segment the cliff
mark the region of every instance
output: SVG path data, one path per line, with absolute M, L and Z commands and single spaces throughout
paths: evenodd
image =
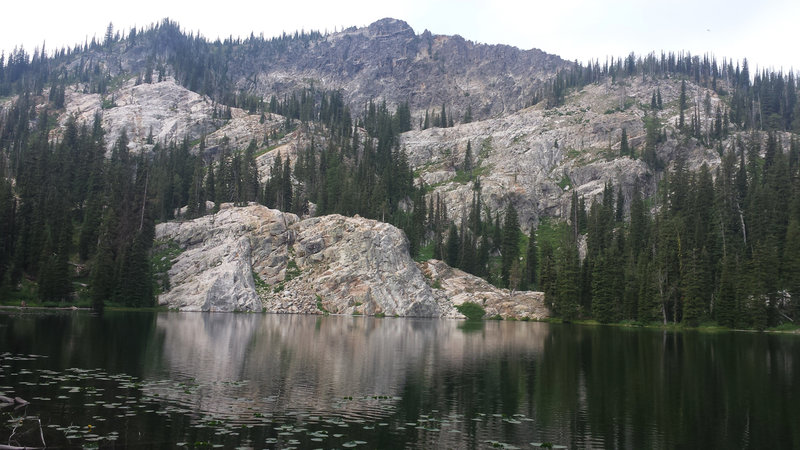
M 409 256 L 407 239 L 400 230 L 388 224 L 363 218 L 332 215 L 300 220 L 297 216 L 257 205 L 238 208 L 226 203 L 218 213 L 190 221 L 162 223 L 156 227 L 156 240 L 161 245 L 174 245 L 181 249 L 167 273 L 170 289 L 158 296 L 160 304 L 183 311 L 261 311 L 279 313 L 321 313 L 427 317 L 462 317 L 454 307 L 468 300 L 483 305 L 491 316 L 540 318 L 548 315 L 540 293 L 510 293 L 493 287 L 481 279 L 450 268 L 441 262 L 434 261 L 417 265 Z

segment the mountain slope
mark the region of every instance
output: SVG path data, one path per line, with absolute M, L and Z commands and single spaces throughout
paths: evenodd
M 457 36 L 418 35 L 402 21 L 385 19 L 363 28 L 325 35 L 312 32 L 274 38 L 212 42 L 184 33 L 172 21 L 48 57 L 15 53 L 0 73 L 1 208 L 0 283 L 20 290 L 24 276 L 41 284 L 39 299 L 64 301 L 74 292 L 69 263 L 89 266 L 91 297 L 101 304 L 108 297 L 129 305 L 149 303 L 154 285 L 147 267 L 156 222 L 205 217 L 222 204 L 245 205 L 252 201 L 302 217 L 328 215 L 332 234 L 343 224 L 334 214 L 387 222 L 405 231 L 410 255 L 438 259 L 504 287 L 542 287 L 555 314 L 568 318 L 696 321 L 715 316 L 715 295 L 725 295 L 732 325 L 754 313 L 747 326 L 763 326 L 794 314 L 776 293 L 797 291 L 800 267 L 785 248 L 797 248 L 800 204 L 792 200 L 800 158 L 800 105 L 794 75 L 766 71 L 751 76 L 746 65 L 683 54 L 653 54 L 579 66 L 539 52 L 470 43 Z M 545 217 L 554 217 L 539 250 L 534 232 Z M 247 264 L 235 263 L 234 280 L 247 279 Z M 736 305 L 731 292 L 749 292 L 746 304 Z M 258 307 L 254 293 L 241 301 Z M 304 307 L 315 307 L 309 290 Z M 308 288 L 298 277 L 292 289 Z

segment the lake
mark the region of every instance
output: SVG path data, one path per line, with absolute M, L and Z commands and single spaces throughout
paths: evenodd
M 662 331 L 650 329 L 500 321 L 472 323 L 454 320 L 246 314 L 107 312 L 100 317 L 81 311 L 4 311 L 0 311 L 0 394 L 29 400 L 29 406 L 0 408 L 0 444 L 58 447 L 95 446 L 302 448 L 527 448 L 544 443 L 571 448 L 800 448 L 800 336 L 741 332 Z

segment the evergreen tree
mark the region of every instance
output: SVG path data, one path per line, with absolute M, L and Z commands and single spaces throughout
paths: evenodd
M 556 257 L 556 267 L 555 271 L 556 275 L 554 291 L 553 308 L 555 313 L 566 321 L 570 321 L 579 318 L 580 312 L 580 264 L 577 249 L 574 243 L 567 243 L 559 248 L 559 253 Z
M 694 326 L 698 325 L 705 313 L 703 293 L 705 288 L 702 283 L 704 278 L 702 271 L 705 269 L 699 261 L 699 256 L 695 252 L 688 260 L 682 276 L 684 297 L 682 301 L 682 312 L 681 316 L 682 322 Z
M 520 235 L 519 224 L 516 210 L 510 202 L 506 210 L 503 227 L 501 251 L 502 258 L 501 271 L 501 277 L 504 285 L 509 287 L 509 279 L 511 272 L 512 265 L 518 260 L 519 252 L 519 245 Z
M 536 235 L 534 227 L 532 225 L 528 237 L 528 245 L 526 253 L 526 261 L 525 270 L 523 276 L 523 284 L 522 289 L 536 289 L 538 286 L 537 272 L 538 266 L 538 251 L 536 243 Z
M 447 251 L 446 256 L 446 263 L 452 267 L 458 267 L 459 255 L 460 241 L 458 231 L 455 224 L 451 224 L 449 228 L 448 237 L 447 236 L 446 247 Z
M 622 128 L 622 133 L 620 147 L 620 156 L 630 156 L 631 154 L 631 149 L 630 151 L 628 140 L 626 128 Z
M 425 236 L 426 208 L 424 196 L 424 188 L 420 188 L 415 191 L 413 198 L 413 204 L 412 223 L 409 232 L 406 233 L 409 239 L 409 251 L 412 257 L 416 257 L 419 253 L 419 251 L 422 246 Z
M 679 100 L 679 116 L 678 127 L 680 131 L 685 131 L 685 116 L 684 112 L 687 106 L 686 82 L 682 79 L 681 84 Z
M 787 288 L 791 297 L 790 312 L 794 320 L 800 319 L 800 221 L 794 216 L 789 222 L 786 233 L 782 270 L 783 285 Z
M 462 119 L 462 123 L 466 124 L 467 123 L 471 123 L 473 119 L 471 105 L 468 105 L 466 110 Z
M 645 133 L 646 131 L 645 146 L 641 156 L 643 160 L 651 170 L 661 170 L 662 164 L 658 157 L 656 152 L 657 146 L 661 136 L 661 125 L 659 120 L 653 116 L 647 116 L 645 119 Z
M 120 284 L 119 300 L 127 306 L 146 307 L 154 306 L 153 281 L 149 263 L 149 251 L 152 244 L 152 230 L 144 229 L 137 233 L 132 243 L 125 253 L 126 257 L 123 261 L 124 282 Z
M 557 270 L 553 246 L 547 241 L 543 241 L 541 245 L 540 283 L 540 288 L 545 294 L 545 302 L 551 310 L 555 310 L 557 291 Z
M 0 287 L 2 287 L 5 276 L 9 269 L 13 254 L 14 222 L 16 209 L 16 205 L 11 184 L 4 179 L 0 179 Z M 4 168 L 2 163 L 0 163 L 0 173 L 4 173 Z
M 492 238 L 492 252 L 498 252 L 501 250 L 501 246 L 503 234 L 503 231 L 500 219 L 500 214 L 498 211 L 495 216 Z
M 601 322 L 606 323 L 612 322 L 616 320 L 615 301 L 613 290 L 610 264 L 605 255 L 601 255 L 593 261 L 593 269 L 591 279 L 591 308 L 592 316 Z
M 281 210 L 288 212 L 292 211 L 293 201 L 293 189 L 291 177 L 291 170 L 289 161 L 288 157 L 284 163 L 282 180 L 283 182 L 281 195 L 282 199 L 282 206 Z
M 736 279 L 735 269 L 732 257 L 724 257 L 722 263 L 722 268 L 719 285 L 718 301 L 715 308 L 715 315 L 718 323 L 722 326 L 733 328 L 737 326 L 737 317 L 739 314 L 736 304 L 737 300 L 736 291 L 734 284 Z
M 468 141 L 467 146 L 465 152 L 464 162 L 462 167 L 464 172 L 470 175 L 472 171 L 473 167 L 473 158 L 471 146 L 471 141 Z
M 115 272 L 115 264 L 114 243 L 116 239 L 115 232 L 118 224 L 117 219 L 113 210 L 109 209 L 104 216 L 100 230 L 98 245 L 91 271 L 90 282 L 90 293 L 93 309 L 102 310 L 105 302 L 113 299 L 114 293 L 117 283 Z
M 484 232 L 481 235 L 480 241 L 477 252 L 477 261 L 475 265 L 475 275 L 486 277 L 489 275 L 489 261 L 490 245 L 488 235 L 488 233 Z

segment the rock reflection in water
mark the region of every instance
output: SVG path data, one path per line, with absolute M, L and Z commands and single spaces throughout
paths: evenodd
M 172 381 L 187 383 L 188 389 L 165 386 L 150 392 L 201 413 L 236 420 L 237 416 L 252 417 L 253 411 L 278 415 L 293 414 L 336 414 L 351 418 L 379 418 L 392 410 L 409 378 L 418 379 L 430 378 L 434 371 L 456 373 L 465 365 L 473 366 L 482 359 L 504 352 L 540 353 L 548 331 L 548 327 L 498 322 L 481 323 L 478 327 L 463 328 L 464 322 L 453 320 L 375 318 L 371 317 L 183 313 L 158 316 L 157 327 L 163 338 L 164 367 Z M 362 401 L 377 397 L 383 401 Z

